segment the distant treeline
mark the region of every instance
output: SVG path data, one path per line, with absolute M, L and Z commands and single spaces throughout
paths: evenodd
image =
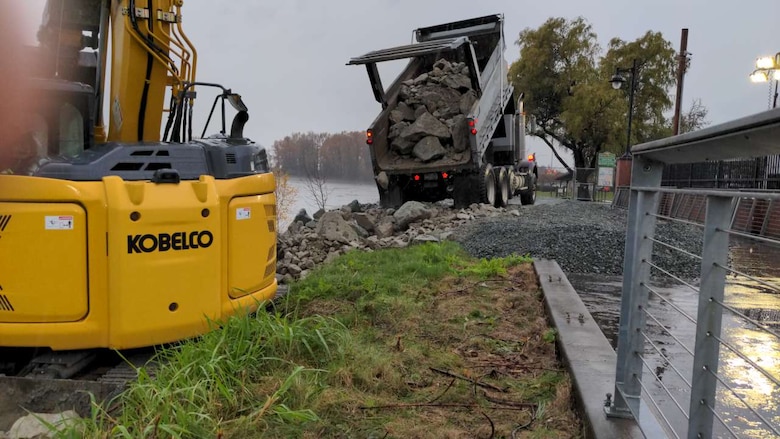
M 308 177 L 330 180 L 372 181 L 373 177 L 370 155 L 364 132 L 319 133 L 309 132 L 307 133 L 295 133 L 280 140 L 275 141 L 272 148 L 274 157 L 274 166 L 281 166 L 282 170 L 291 176 Z

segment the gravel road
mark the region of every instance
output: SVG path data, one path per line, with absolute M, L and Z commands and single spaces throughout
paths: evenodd
M 627 210 L 610 208 L 610 204 L 556 199 L 551 200 L 540 198 L 536 205 L 519 207 L 520 215 L 484 219 L 471 222 L 461 227 L 456 233 L 457 241 L 474 257 L 502 257 L 517 253 L 543 259 L 555 259 L 566 274 L 593 274 L 622 275 L 627 215 Z M 676 223 L 659 222 L 655 238 L 699 255 L 701 248 L 701 230 L 697 227 Z M 657 265 L 685 279 L 697 279 L 700 269 L 695 259 L 656 244 L 653 260 Z

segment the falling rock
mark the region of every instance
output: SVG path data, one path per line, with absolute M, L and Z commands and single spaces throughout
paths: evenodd
M 308 214 L 306 210 L 307 209 L 300 209 L 300 210 L 295 217 L 294 216 L 293 222 L 300 222 L 304 224 L 305 224 L 312 220 L 312 219 Z
M 440 242 L 440 239 L 434 236 L 426 234 L 421 234 L 423 235 L 418 235 L 412 239 L 411 243 L 414 244 L 419 244 L 431 242 L 434 243 Z
M 392 140 L 391 146 L 392 150 L 396 152 L 401 155 L 407 155 L 411 154 L 416 144 L 417 143 L 410 138 L 398 137 Z
M 387 238 L 393 236 L 395 229 L 394 223 L 390 220 L 382 220 L 376 225 L 375 230 L 375 235 L 380 239 Z
M 416 85 L 424 83 L 428 80 L 429 76 L 427 73 L 424 73 L 415 78 L 413 82 Z
M 373 232 L 375 228 L 376 224 L 376 217 L 370 214 L 366 213 L 357 213 L 353 215 L 353 218 L 359 226 L 369 232 Z
M 350 225 L 360 238 L 366 238 L 371 235 L 368 231 L 355 222 L 350 224 Z
M 331 263 L 340 256 L 340 252 L 338 251 L 330 251 L 323 261 L 326 263 Z
M 391 111 L 389 117 L 392 123 L 395 124 L 402 122 L 404 119 L 404 115 L 400 110 L 396 109 Z
M 461 114 L 465 115 L 469 115 L 473 106 L 477 100 L 476 94 L 473 90 L 469 90 L 460 97 L 459 104 L 459 109 Z
M 388 138 L 394 139 L 400 136 L 403 131 L 411 125 L 409 122 L 400 122 L 392 125 L 388 133 Z
M 446 125 L 442 123 L 428 112 L 421 115 L 414 123 L 403 131 L 398 139 L 407 140 L 415 143 L 423 138 L 429 136 L 434 136 L 442 139 L 446 139 L 450 137 L 450 132 Z
M 413 155 L 424 162 L 440 159 L 446 154 L 446 150 L 442 146 L 438 138 L 432 136 L 428 136 L 419 141 L 415 146 L 413 150 Z
M 401 85 L 399 92 L 399 96 L 401 100 L 407 101 L 412 97 L 412 93 L 411 89 L 408 85 L 404 84 Z
M 348 205 L 353 213 L 357 212 L 361 212 L 363 209 L 360 203 L 357 199 L 356 199 L 351 202 Z
M 389 182 L 389 179 L 386 173 L 387 172 L 381 171 L 375 178 L 375 180 L 379 187 L 386 190 L 388 186 Z
M 358 235 L 348 223 L 344 219 L 340 212 L 336 211 L 324 213 L 318 222 L 316 230 L 317 234 L 329 240 L 342 243 L 348 243 L 358 239 Z
M 403 204 L 393 215 L 396 224 L 400 230 L 405 230 L 410 223 L 430 218 L 432 217 L 432 211 L 423 204 L 415 201 L 410 201 Z
M 448 118 L 447 114 L 457 114 L 460 110 L 460 105 L 461 95 L 457 90 L 444 86 L 429 86 L 422 90 L 419 97 L 420 101 L 425 105 L 429 112 L 434 112 L 438 110 L 441 115 L 446 115 L 442 117 Z
M 287 267 L 290 274 L 294 276 L 300 275 L 302 271 L 301 267 L 295 264 L 289 264 Z
M 77 422 L 80 418 L 74 410 L 69 410 L 64 412 L 52 414 L 42 413 L 32 413 L 17 420 L 8 432 L 7 436 L 12 439 L 47 439 L 57 436 L 57 431 L 51 431 L 49 425 L 56 430 L 61 430 L 67 428 Z
M 463 152 L 469 149 L 470 142 L 468 122 L 465 116 L 461 115 L 457 115 L 452 120 L 452 125 L 451 129 L 453 145 L 453 149 L 457 152 Z
M 442 84 L 449 87 L 462 92 L 467 91 L 472 89 L 471 81 L 469 77 L 461 74 L 454 74 L 446 76 L 442 81 Z
M 415 114 L 415 110 L 404 102 L 400 102 L 397 106 L 395 111 L 399 111 L 402 117 L 401 121 L 414 121 L 416 118 Z
M 295 234 L 300 232 L 302 228 L 301 223 L 296 221 L 293 221 L 288 227 L 287 231 L 291 234 Z
M 442 232 L 439 234 L 439 238 L 441 241 L 445 241 L 453 239 L 455 237 L 455 233 L 451 231 L 444 231 L 446 232 Z

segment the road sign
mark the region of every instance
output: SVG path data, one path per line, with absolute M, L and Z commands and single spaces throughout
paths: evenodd
M 616 158 L 615 154 L 606 152 L 608 153 L 600 153 L 598 156 L 598 167 L 616 167 Z

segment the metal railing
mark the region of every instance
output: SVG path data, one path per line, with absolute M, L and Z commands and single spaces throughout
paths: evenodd
M 748 269 L 736 267 L 731 252 L 733 246 L 746 240 L 752 242 L 750 249 L 761 247 L 780 248 L 780 193 L 715 189 L 675 189 L 661 186 L 663 169 L 668 165 L 761 157 L 780 153 L 780 108 L 696 132 L 635 146 L 633 150 L 632 183 L 630 188 L 614 398 L 609 394 L 605 409 L 607 416 L 635 418 L 645 432 L 661 427 L 668 437 L 706 438 L 715 437 L 780 437 L 780 361 L 766 361 L 780 358 L 780 317 L 774 322 L 762 321 L 761 312 L 745 311 L 731 295 L 741 294 L 754 298 L 762 293 L 776 301 L 777 309 L 772 314 L 780 315 L 780 282 L 767 274 L 766 266 Z M 666 236 L 657 225 L 661 222 L 682 224 L 700 237 L 700 244 L 688 249 Z M 687 278 L 676 270 L 686 263 L 698 265 L 699 279 Z M 757 398 L 749 388 L 760 384 L 762 389 Z M 662 252 L 667 262 L 665 267 L 655 260 Z M 780 267 L 780 258 L 769 260 L 771 267 Z M 694 199 L 699 200 L 699 211 L 695 211 Z M 679 208 L 671 208 L 675 197 Z M 763 348 L 756 346 L 760 338 Z

